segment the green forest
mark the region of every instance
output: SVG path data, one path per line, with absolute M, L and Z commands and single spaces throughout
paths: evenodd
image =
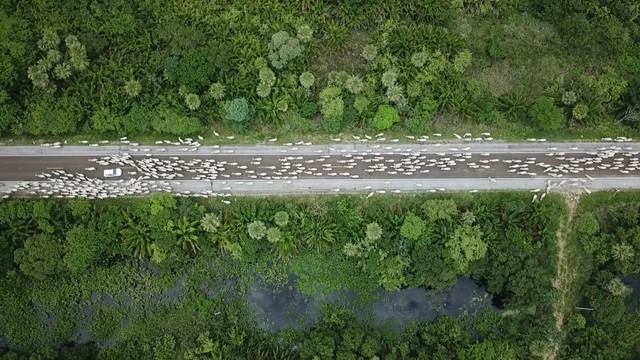
M 0 203 L 1 288 L 0 299 L 0 333 L 13 349 L 1 359 L 99 358 L 104 359 L 362 359 L 519 359 L 546 353 L 554 327 L 553 308 L 557 293 L 552 285 L 556 264 L 556 233 L 566 213 L 561 197 L 550 195 L 545 201 L 532 204 L 528 193 L 489 193 L 480 195 L 380 197 L 371 200 L 360 196 L 331 196 L 263 199 L 238 198 L 230 204 L 159 195 L 150 198 L 102 201 L 7 200 Z M 449 289 L 459 276 L 469 276 L 483 284 L 500 309 L 412 324 L 399 332 L 387 327 L 374 327 L 367 318 L 356 318 L 353 307 L 323 302 L 321 318 L 312 326 L 281 331 L 261 330 L 245 299 L 252 278 L 276 287 L 284 285 L 291 274 L 297 276 L 296 291 L 320 298 L 325 294 L 347 289 L 357 294 L 357 307 L 367 309 L 379 287 L 392 291 L 414 287 Z M 163 295 L 182 281 L 183 291 L 172 300 Z M 77 336 L 83 336 L 84 344 L 76 343 Z
M 255 1 L 165 0 L 127 1 L 7 0 L 0 2 L 0 135 L 19 141 L 50 138 L 137 136 L 144 140 L 169 135 L 208 134 L 215 131 L 229 135 L 242 134 L 250 142 L 278 135 L 285 137 L 388 131 L 395 134 L 424 135 L 431 131 L 492 131 L 503 139 L 519 139 L 535 135 L 557 139 L 636 134 L 640 126 L 640 3 L 634 0 L 286 0 Z
M 581 325 L 569 330 L 564 352 L 566 359 L 632 359 L 640 357 L 640 314 L 640 297 L 637 291 L 640 284 L 640 260 L 636 254 L 640 254 L 640 196 L 636 193 L 622 193 L 613 195 L 606 193 L 598 193 L 581 201 L 574 225 L 572 251 L 576 276 L 575 287 L 575 305 L 581 307 L 579 311 L 571 310 L 570 322 Z M 629 284 L 634 284 L 635 292 Z
M 640 241 L 640 194 L 636 192 L 603 192 L 581 197 L 575 213 L 570 212 L 562 196 L 553 194 L 533 204 L 529 193 L 498 192 L 473 194 L 382 196 L 369 199 L 363 196 L 313 196 L 269 198 L 236 197 L 229 205 L 210 199 L 175 198 L 162 193 L 148 198 L 105 200 L 52 200 L 10 199 L 0 202 L 0 347 L 0 359 L 478 359 L 543 359 L 553 352 L 560 359 L 634 359 L 640 354 L 638 285 Z M 390 323 L 376 323 L 372 307 L 382 289 L 394 293 L 416 288 L 449 291 L 460 277 L 470 277 L 488 291 L 492 305 L 453 316 L 440 315 L 429 321 L 414 321 L 399 328 Z M 249 299 L 257 282 L 279 291 L 294 291 L 315 300 L 320 310 L 316 320 L 303 326 L 278 329 L 264 327 Z M 561 256 L 573 275 L 569 286 L 558 286 L 554 281 Z M 332 302 L 327 295 L 346 290 L 356 295 L 351 303 Z M 559 237 L 566 237 L 566 251 L 559 253 Z M 558 312 L 565 321 L 558 327 Z

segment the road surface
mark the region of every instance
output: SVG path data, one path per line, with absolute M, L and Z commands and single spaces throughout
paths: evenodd
M 0 147 L 0 192 L 61 197 L 85 196 L 76 189 L 100 183 L 102 194 L 106 196 L 115 191 L 122 195 L 147 194 L 158 190 L 187 195 L 268 194 L 365 191 L 369 193 L 419 191 L 524 189 L 615 189 L 640 187 L 639 143 L 498 143 L 360 144 L 261 146 L 136 146 L 124 145 L 91 147 L 85 146 L 64 146 L 56 148 L 38 146 Z M 116 180 L 103 178 L 103 169 L 121 168 L 124 175 Z M 105 185 L 121 187 L 136 183 L 136 189 L 127 193 Z

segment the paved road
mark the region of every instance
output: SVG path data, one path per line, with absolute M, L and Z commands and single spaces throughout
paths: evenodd
M 521 144 L 499 143 L 443 144 L 344 144 L 313 146 L 285 146 L 225 147 L 163 146 L 136 147 L 127 145 L 94 147 L 80 146 L 65 146 L 55 149 L 48 147 L 0 147 L 0 180 L 6 190 L 15 182 L 45 182 L 57 179 L 60 187 L 72 187 L 90 179 L 102 179 L 103 170 L 117 167 L 123 170 L 122 180 L 134 179 L 138 182 L 163 182 L 164 191 L 210 192 L 223 191 L 241 193 L 300 192 L 331 191 L 419 190 L 448 189 L 517 189 L 549 186 L 549 179 L 578 188 L 590 186 L 594 189 L 640 187 L 639 143 L 525 143 Z M 18 192 L 29 192 L 30 185 L 25 184 Z
M 574 162 L 593 157 L 584 153 L 568 152 L 561 155 L 547 155 L 534 153 L 481 155 L 471 153 L 465 157 L 432 154 L 405 156 L 398 154 L 362 155 L 342 154 L 324 158 L 318 155 L 269 155 L 265 156 L 233 155 L 211 155 L 153 156 L 165 164 L 195 163 L 189 169 L 204 170 L 208 169 L 193 162 L 199 160 L 211 160 L 211 165 L 220 163 L 215 179 L 261 179 L 268 180 L 282 178 L 312 179 L 334 177 L 339 178 L 384 179 L 477 178 L 518 178 L 549 177 L 544 171 L 548 166 L 559 167 L 566 163 L 570 166 L 572 157 Z M 96 158 L 85 156 L 45 157 L 41 156 L 21 156 L 19 157 L 0 157 L 0 181 L 29 181 L 40 180 L 36 175 L 53 170 L 64 170 L 70 173 L 83 173 L 88 176 L 104 179 L 102 170 L 114 168 L 123 169 L 123 179 L 136 178 L 143 174 L 135 166 L 116 164 L 102 165 L 89 161 Z M 620 155 L 607 158 L 599 162 L 585 165 L 588 161 L 574 163 L 580 166 L 573 170 L 559 171 L 567 176 L 583 173 L 595 177 L 609 177 L 633 175 L 634 169 L 633 158 Z M 181 174 L 184 180 L 192 180 L 200 173 L 181 170 L 170 173 Z M 146 157 L 132 156 L 133 162 L 140 163 L 145 161 Z M 628 175 L 619 171 L 629 171 Z M 518 164 L 523 168 L 512 167 Z M 407 158 L 411 160 L 403 162 Z

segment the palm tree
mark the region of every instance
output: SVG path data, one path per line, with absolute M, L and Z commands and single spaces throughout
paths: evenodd
M 607 289 L 612 295 L 617 296 L 625 295 L 629 293 L 629 290 L 625 284 L 618 278 L 613 278 L 607 285 Z
M 274 215 L 274 220 L 277 226 L 282 227 L 286 226 L 289 222 L 289 214 L 285 211 L 279 211 Z
M 278 258 L 284 259 L 293 256 L 296 252 L 298 245 L 296 239 L 292 235 L 284 233 L 286 234 L 282 234 L 281 240 L 277 242 L 272 244 L 272 248 L 274 253 L 276 254 Z
M 204 231 L 211 233 L 216 232 L 217 229 L 221 226 L 221 222 L 219 216 L 216 214 L 210 213 L 206 213 L 200 221 L 200 225 Z
M 261 221 L 254 221 L 249 224 L 247 228 L 249 236 L 254 239 L 258 240 L 262 239 L 265 235 L 267 229 L 266 228 L 265 224 Z
M 128 96 L 133 97 L 137 97 L 140 93 L 142 89 L 140 82 L 134 79 L 131 79 L 125 83 L 124 89 Z
M 282 233 L 280 229 L 276 227 L 272 227 L 268 229 L 266 233 L 267 239 L 270 243 L 274 243 L 278 242 L 282 240 Z
M 175 223 L 175 226 L 171 220 L 169 222 L 169 226 L 177 238 L 177 244 L 184 250 L 190 248 L 195 254 L 199 247 L 197 243 L 199 239 L 195 232 L 197 231 L 196 227 L 199 221 L 196 220 L 192 221 L 187 220 L 186 216 L 185 215 Z
M 152 241 L 150 237 L 150 228 L 140 221 L 135 221 L 125 213 L 124 215 L 127 221 L 128 227 L 124 229 L 120 232 L 123 237 L 123 243 L 133 256 L 137 257 L 140 259 L 149 259 L 153 253 Z
M 619 262 L 624 263 L 630 260 L 634 255 L 634 250 L 632 246 L 626 243 L 618 243 L 613 245 L 612 250 L 612 254 L 614 259 Z
M 300 224 L 299 228 L 301 231 L 301 236 L 304 241 L 309 247 L 314 249 L 319 252 L 326 249 L 335 242 L 337 230 L 335 223 L 332 223 L 320 217 L 314 217 L 304 215 L 299 216 Z
M 372 243 L 380 239 L 380 238 L 382 234 L 382 229 L 378 223 L 374 222 L 372 222 L 366 226 L 366 238 L 368 242 Z

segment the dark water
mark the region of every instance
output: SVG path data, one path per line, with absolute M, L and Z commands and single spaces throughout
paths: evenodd
M 629 287 L 632 291 L 632 292 L 628 299 L 628 306 L 631 308 L 628 310 L 635 312 L 640 312 L 640 273 L 635 273 L 637 274 L 632 274 L 625 276 L 621 279 L 623 283 Z
M 640 292 L 640 273 L 635 273 L 637 274 L 633 274 L 627 275 L 625 276 L 621 279 L 623 283 L 633 289 L 634 293 L 636 293 Z
M 253 279 L 247 295 L 247 300 L 255 312 L 259 325 L 266 329 L 280 330 L 290 328 L 300 328 L 310 324 L 319 318 L 321 302 L 325 300 L 356 309 L 356 317 L 363 319 L 372 317 L 374 326 L 386 325 L 396 329 L 401 329 L 414 321 L 429 321 L 441 315 L 446 315 L 455 317 L 474 314 L 485 308 L 493 308 L 490 295 L 479 285 L 471 279 L 463 277 L 459 278 L 453 287 L 443 291 L 420 288 L 413 288 L 396 291 L 378 290 L 374 297 L 374 301 L 369 310 L 363 310 L 357 303 L 356 295 L 350 292 L 342 292 L 330 294 L 324 297 L 316 297 L 300 293 L 296 289 L 295 278 L 292 276 L 281 290 Z

